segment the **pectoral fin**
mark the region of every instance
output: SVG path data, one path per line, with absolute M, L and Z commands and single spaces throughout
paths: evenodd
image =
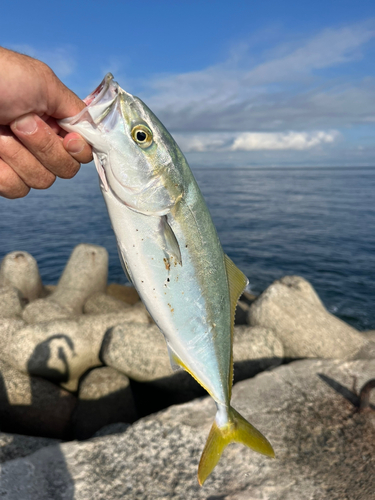
M 160 240 L 160 244 L 165 254 L 166 264 L 167 269 L 169 270 L 171 266 L 177 264 L 182 265 L 180 248 L 176 237 L 170 225 L 169 224 L 166 216 L 160 217 L 160 228 L 159 232 Z
M 233 337 L 235 314 L 237 303 L 239 298 L 242 294 L 244 290 L 248 283 L 248 279 L 237 267 L 227 255 L 225 255 L 225 264 L 228 281 L 230 298 L 231 324 L 231 336 L 232 340 L 231 345 L 233 345 Z M 233 381 L 233 351 L 231 357 L 231 365 L 230 378 L 228 382 L 229 386 L 229 396 L 231 393 L 231 389 Z

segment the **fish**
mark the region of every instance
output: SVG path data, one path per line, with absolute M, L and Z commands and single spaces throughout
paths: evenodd
M 242 443 L 257 452 L 270 457 L 275 456 L 272 446 L 264 436 L 230 405 L 233 380 L 233 336 L 236 305 L 248 282 L 246 277 L 224 252 L 210 214 L 197 183 L 183 154 L 169 132 L 142 100 L 122 89 L 109 72 L 96 90 L 83 100 L 87 106 L 76 116 L 59 121 L 60 126 L 68 132 L 78 132 L 92 147 L 101 189 L 117 241 L 119 256 L 125 273 L 138 292 L 144 304 L 165 338 L 172 368 L 186 370 L 208 393 L 215 400 L 217 412 L 199 462 L 198 479 L 200 486 L 204 483 L 218 462 L 225 447 L 232 442 Z

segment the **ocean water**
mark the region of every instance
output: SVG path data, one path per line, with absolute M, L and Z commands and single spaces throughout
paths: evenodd
M 261 292 L 276 279 L 286 275 L 301 275 L 312 283 L 328 310 L 360 330 L 375 329 L 375 169 L 367 168 L 339 169 L 286 168 L 232 169 L 199 168 L 199 164 L 191 166 L 208 205 L 225 251 L 249 278 L 251 290 L 257 294 Z M 125 283 L 126 279 L 118 259 L 116 245 L 105 206 L 99 189 L 96 171 L 92 165 L 82 167 L 78 175 L 71 181 L 58 180 L 48 191 L 32 191 L 26 198 L 18 200 L 0 199 L 0 259 L 9 251 L 22 250 L 29 252 L 37 259 L 44 284 L 56 283 L 74 246 L 82 242 L 92 243 L 104 246 L 109 252 L 109 282 Z

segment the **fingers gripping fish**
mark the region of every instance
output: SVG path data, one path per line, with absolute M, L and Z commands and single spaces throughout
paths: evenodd
M 213 223 L 200 191 L 185 158 L 173 138 L 149 108 L 138 98 L 124 91 L 109 73 L 98 88 L 84 100 L 87 107 L 76 116 L 59 122 L 65 130 L 80 133 L 93 147 L 94 157 L 102 191 L 117 240 L 120 258 L 125 271 L 165 338 L 173 367 L 182 367 L 202 385 L 217 403 L 217 413 L 200 460 L 198 475 L 199 484 L 203 484 L 218 462 L 225 447 L 232 441 L 243 443 L 258 452 L 273 457 L 273 449 L 265 437 L 230 406 L 233 371 L 233 358 L 232 351 L 235 306 L 247 283 L 247 278 L 223 252 Z

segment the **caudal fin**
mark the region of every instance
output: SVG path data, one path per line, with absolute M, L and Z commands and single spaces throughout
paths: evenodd
M 229 418 L 228 422 L 220 428 L 215 420 L 210 431 L 206 444 L 201 456 L 198 471 L 198 481 L 201 486 L 211 473 L 218 462 L 223 451 L 230 442 L 238 442 L 247 446 L 257 452 L 268 456 L 274 458 L 275 454 L 271 445 L 265 437 L 253 426 L 240 415 L 237 411 L 230 407 L 228 412 Z

